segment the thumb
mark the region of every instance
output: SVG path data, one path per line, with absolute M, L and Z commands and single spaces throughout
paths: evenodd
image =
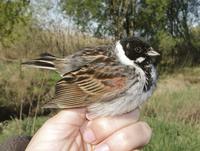
M 25 150 L 36 150 L 37 146 L 46 150 L 52 142 L 55 144 L 66 144 L 66 140 L 64 140 L 77 131 L 79 131 L 79 129 L 84 123 L 86 119 L 85 116 L 86 110 L 82 108 L 80 109 L 61 110 L 58 114 L 46 121 L 43 125 L 37 132 L 33 137 L 28 145 L 27 149 Z

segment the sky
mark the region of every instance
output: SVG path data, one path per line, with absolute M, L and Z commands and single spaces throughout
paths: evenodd
M 31 3 L 31 11 L 33 12 L 33 16 L 38 20 L 41 27 L 46 28 L 51 28 L 52 25 L 55 26 L 63 27 L 64 28 L 72 26 L 72 22 L 63 12 L 61 8 L 58 4 L 60 0 L 32 0 Z

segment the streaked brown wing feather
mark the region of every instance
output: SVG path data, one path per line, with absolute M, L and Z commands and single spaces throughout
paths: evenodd
M 105 101 L 107 96 L 107 100 L 109 100 L 113 98 L 116 94 L 121 92 L 124 91 L 126 85 L 127 79 L 128 78 L 122 74 L 125 72 L 121 71 L 125 68 L 119 66 L 115 66 L 111 68 L 110 66 L 105 66 L 105 64 L 100 64 L 102 65 L 90 65 L 90 67 L 86 66 L 76 71 L 65 74 L 63 78 L 59 81 L 57 82 L 56 87 L 56 91 L 54 99 L 52 101 L 45 105 L 45 107 L 56 108 L 70 108 L 81 107 L 86 106 L 94 102 L 99 101 Z
M 89 63 L 89 64 L 93 62 L 97 63 L 99 62 L 103 62 L 110 61 L 111 57 L 112 59 L 111 55 L 112 51 L 108 50 L 113 48 L 110 46 L 99 46 L 97 47 L 89 47 L 83 48 L 79 51 L 75 53 L 71 59 L 72 62 L 71 63 L 76 65 L 78 62 L 78 66 L 82 66 L 81 67 Z

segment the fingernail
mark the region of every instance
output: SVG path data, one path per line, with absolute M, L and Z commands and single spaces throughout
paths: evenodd
M 104 145 L 101 145 L 95 148 L 95 151 L 110 151 L 109 146 L 106 144 L 102 144 Z
M 94 134 L 92 130 L 90 129 L 88 129 L 84 132 L 83 137 L 85 141 L 90 143 L 95 141 L 96 139 Z

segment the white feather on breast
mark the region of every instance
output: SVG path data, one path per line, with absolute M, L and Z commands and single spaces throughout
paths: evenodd
M 116 55 L 118 58 L 118 59 L 122 64 L 127 65 L 133 65 L 134 64 L 132 60 L 131 60 L 126 56 L 122 46 L 120 43 L 120 41 L 117 41 L 116 44 L 115 50 L 114 50 L 116 54 Z

